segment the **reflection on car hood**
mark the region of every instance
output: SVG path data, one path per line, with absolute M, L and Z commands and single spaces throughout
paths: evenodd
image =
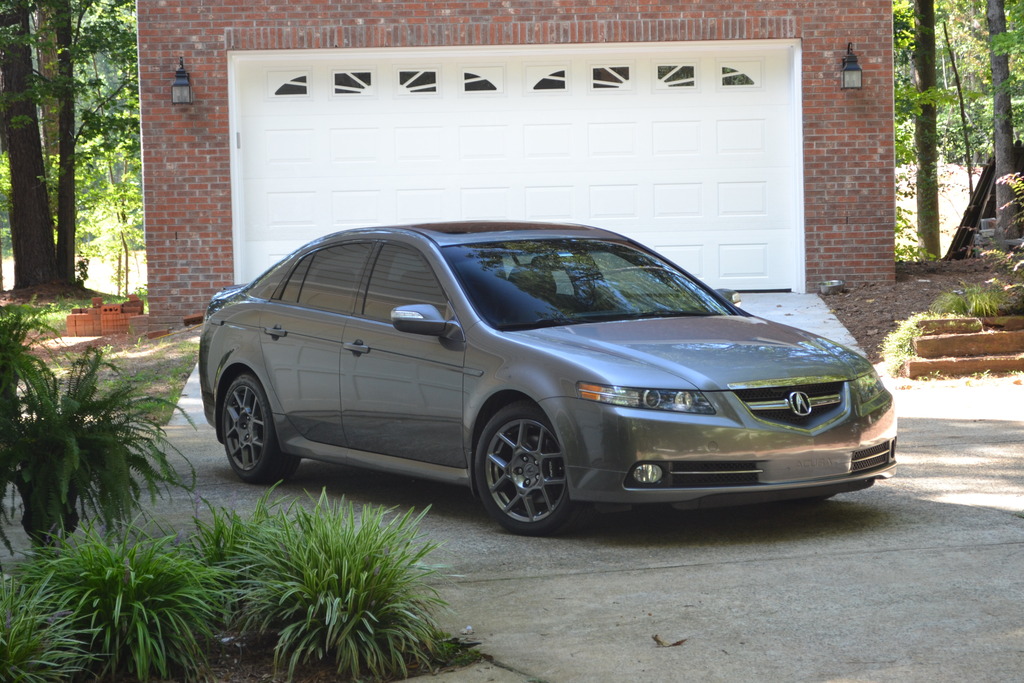
M 547 346 L 563 357 L 579 353 L 586 365 L 601 370 L 593 364 L 603 357 L 617 365 L 638 363 L 657 368 L 686 380 L 702 390 L 723 390 L 761 382 L 779 380 L 783 382 L 822 377 L 851 379 L 869 371 L 871 367 L 867 360 L 847 348 L 807 332 L 755 317 L 731 316 L 712 316 L 608 322 L 548 328 L 513 334 L 529 338 L 531 344 Z

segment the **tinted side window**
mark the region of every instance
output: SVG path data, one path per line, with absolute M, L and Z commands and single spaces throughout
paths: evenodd
M 306 274 L 315 255 L 315 252 L 304 256 L 292 272 L 282 291 L 280 298 L 283 302 L 293 303 L 297 303 Z
M 303 306 L 347 314 L 352 313 L 357 292 L 372 244 L 368 241 L 325 248 L 314 253 L 298 294 L 298 303 Z M 286 294 L 291 292 L 292 282 L 288 283 Z M 301 266 L 295 270 L 296 274 L 301 273 Z
M 411 304 L 432 304 L 444 312 L 447 305 L 447 300 L 430 267 L 422 255 L 413 249 L 399 245 L 385 244 L 381 249 L 370 279 L 364 310 L 364 315 L 369 318 L 389 322 L 391 310 L 397 306 Z

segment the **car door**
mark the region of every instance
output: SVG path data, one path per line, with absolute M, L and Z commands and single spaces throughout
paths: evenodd
M 309 440 L 342 446 L 346 444 L 341 415 L 340 359 L 345 325 L 352 312 L 363 274 L 374 243 L 367 241 L 332 246 L 314 252 L 303 258 L 291 275 L 277 300 L 266 308 L 261 318 L 263 355 L 273 392 L 293 429 Z
M 344 349 L 342 353 L 343 423 L 349 446 L 360 450 L 451 466 L 465 467 L 462 438 L 464 345 L 443 341 L 437 337 L 398 332 L 390 322 L 391 309 L 404 304 L 432 304 L 443 313 L 450 314 L 447 298 L 426 259 L 415 248 L 393 243 L 383 243 L 370 276 L 363 305 L 346 327 Z

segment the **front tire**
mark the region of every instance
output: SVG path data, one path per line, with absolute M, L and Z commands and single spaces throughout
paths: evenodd
M 582 505 L 571 501 L 568 488 L 565 457 L 550 422 L 539 407 L 529 402 L 520 402 L 505 407 L 489 420 L 482 433 L 476 449 L 474 476 L 485 510 L 504 528 L 517 534 L 535 536 L 551 535 L 565 529 L 578 518 Z
M 282 452 L 279 446 L 270 405 L 266 393 L 258 379 L 250 374 L 242 374 L 231 383 L 225 395 L 222 410 L 222 423 L 225 449 L 231 468 L 242 481 L 255 484 L 272 484 L 286 479 L 294 473 L 300 462 L 299 458 Z

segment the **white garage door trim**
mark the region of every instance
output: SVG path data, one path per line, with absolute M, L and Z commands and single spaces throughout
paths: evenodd
M 805 270 L 799 42 L 793 41 L 721 41 L 715 42 L 351 50 L 234 52 L 228 55 L 235 278 L 248 281 L 280 256 L 316 236 L 348 227 L 442 219 L 503 218 L 581 222 L 614 229 L 649 244 L 715 286 L 803 291 Z

